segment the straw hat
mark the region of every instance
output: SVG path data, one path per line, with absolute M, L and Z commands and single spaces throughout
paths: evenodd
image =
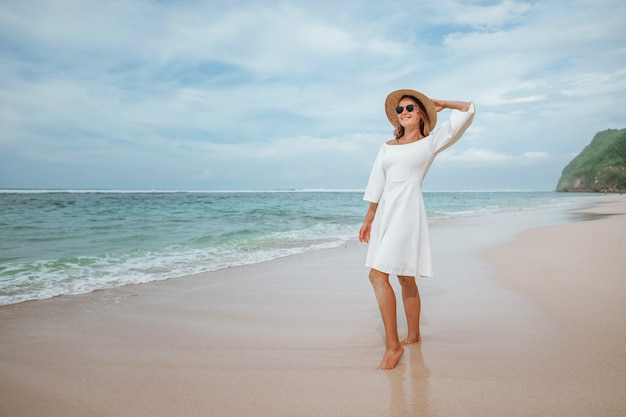
M 393 126 L 397 128 L 400 124 L 395 110 L 399 102 L 403 96 L 412 96 L 419 100 L 426 110 L 426 114 L 429 125 L 429 130 L 433 130 L 437 122 L 437 112 L 431 100 L 425 95 L 417 91 L 409 89 L 402 89 L 391 92 L 387 97 L 385 103 L 385 109 L 387 117 Z

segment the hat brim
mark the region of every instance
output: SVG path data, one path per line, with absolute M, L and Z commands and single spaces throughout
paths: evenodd
M 417 91 L 409 89 L 402 89 L 391 92 L 387 97 L 385 101 L 385 111 L 388 119 L 394 127 L 398 128 L 400 125 L 398 117 L 395 109 L 403 96 L 412 96 L 419 100 L 425 108 L 429 126 L 429 130 L 432 131 L 436 125 L 437 121 L 437 112 L 430 98 L 423 94 Z

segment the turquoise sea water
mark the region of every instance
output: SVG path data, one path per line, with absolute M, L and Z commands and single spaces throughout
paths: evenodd
M 234 266 L 260 262 L 307 251 L 339 246 L 356 237 L 367 207 L 359 191 L 87 191 L 0 190 L 0 305 L 4 305 L 65 294 L 77 294 L 134 283 L 143 283 Z M 472 215 L 568 204 L 578 200 L 581 195 L 546 192 L 445 192 L 424 194 L 430 219 Z

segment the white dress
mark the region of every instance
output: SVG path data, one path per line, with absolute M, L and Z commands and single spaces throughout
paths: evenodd
M 366 266 L 388 274 L 404 276 L 433 276 L 430 241 L 426 213 L 422 193 L 422 183 L 436 155 L 456 142 L 470 125 L 474 116 L 474 106 L 472 102 L 467 112 L 452 110 L 449 120 L 433 130 L 429 136 L 412 143 L 401 145 L 382 144 L 374 163 L 363 199 L 378 204 L 377 210 L 371 226 L 369 246 L 366 261 Z

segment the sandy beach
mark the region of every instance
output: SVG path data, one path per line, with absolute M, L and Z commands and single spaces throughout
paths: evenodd
M 622 416 L 626 414 L 626 325 L 626 196 L 599 194 L 574 211 L 562 207 L 433 221 L 431 231 L 436 277 L 417 281 L 422 295 L 422 344 L 410 345 L 394 371 L 375 370 L 384 350 L 383 328 L 364 263 L 366 247 L 355 241 L 341 248 L 323 250 L 262 263 L 146 284 L 0 307 L 0 416 L 411 416 Z M 405 326 L 401 313 L 399 319 L 401 336 Z

